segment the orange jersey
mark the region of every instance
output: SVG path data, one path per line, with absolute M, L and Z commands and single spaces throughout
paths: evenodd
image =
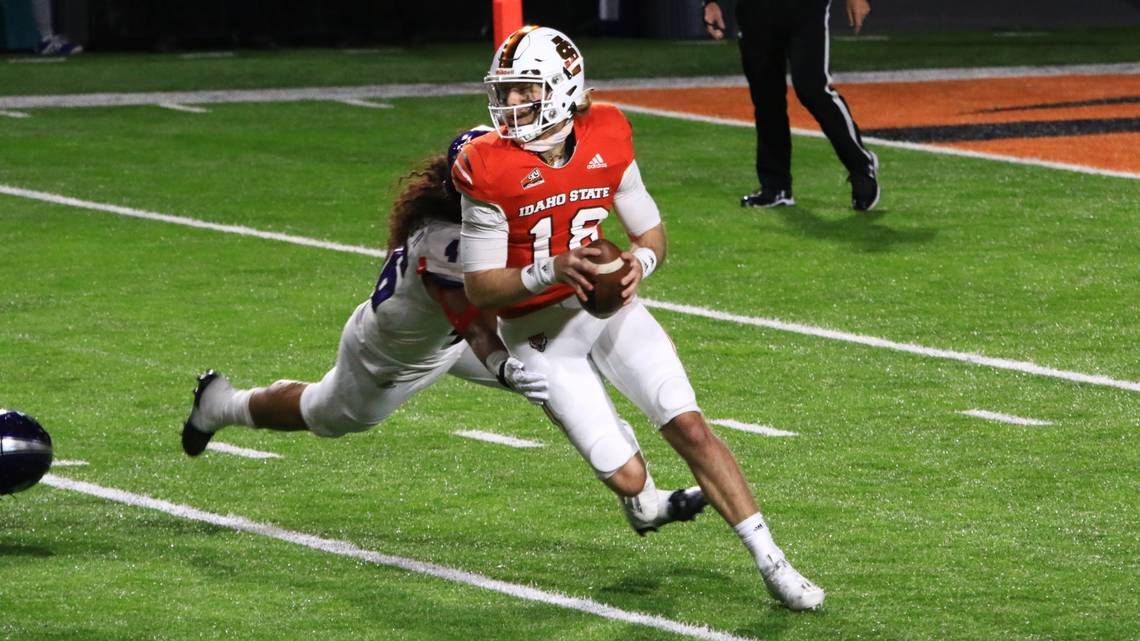
M 571 159 L 563 167 L 554 168 L 544 163 L 535 153 L 524 150 L 512 141 L 489 135 L 475 139 L 460 152 L 452 171 L 452 179 L 458 189 L 473 199 L 499 207 L 506 216 L 509 226 L 507 267 L 524 268 L 538 259 L 570 251 L 602 236 L 601 221 L 608 217 L 615 194 L 627 169 L 634 159 L 631 125 L 618 108 L 607 103 L 594 103 L 587 112 L 574 116 L 575 145 Z M 562 300 L 573 294 L 572 287 L 558 282 L 543 292 L 498 311 L 502 317 L 516 317 Z

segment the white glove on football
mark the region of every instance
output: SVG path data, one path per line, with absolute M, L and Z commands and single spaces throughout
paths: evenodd
M 513 357 L 509 357 L 500 364 L 497 375 L 501 383 L 524 396 L 531 402 L 538 405 L 543 404 L 549 397 L 547 377 L 543 374 L 527 370 L 522 362 Z

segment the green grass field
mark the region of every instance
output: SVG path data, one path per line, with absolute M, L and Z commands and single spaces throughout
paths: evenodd
M 518 398 L 445 378 L 375 430 L 337 440 L 230 428 L 219 440 L 282 455 L 281 459 L 251 460 L 214 452 L 190 461 L 177 446 L 196 373 L 215 366 L 244 387 L 283 378 L 315 380 L 331 365 L 343 319 L 372 290 L 379 259 L 130 218 L 0 194 L 0 404 L 36 415 L 52 434 L 58 459 L 88 461 L 88 466 L 53 469 L 56 475 L 486 576 L 765 641 L 1001 639 L 1007 641 L 1140 638 L 1138 393 L 665 311 L 654 312 L 677 344 L 707 416 L 794 430 L 800 436 L 778 439 L 718 428 L 744 467 L 777 537 L 799 568 L 829 591 L 823 610 L 796 615 L 773 605 L 737 538 L 714 513 L 640 540 L 626 525 L 617 504 L 542 413 Z M 841 169 L 825 140 L 796 138 L 797 208 L 773 212 L 741 210 L 736 198 L 753 187 L 751 130 L 633 115 L 640 166 L 669 226 L 671 257 L 643 287 L 644 297 L 1133 381 L 1140 380 L 1140 194 L 1136 181 L 882 148 L 883 207 L 870 217 L 852 214 Z M 205 639 L 680 639 L 679 635 L 340 556 L 43 485 L 0 502 L 0 639 L 19 641 Z M 371 110 L 324 102 L 211 105 L 207 115 L 143 107 L 33 110 L 31 119 L 0 118 L 0 185 L 348 244 L 383 247 L 385 214 L 401 176 L 487 112 L 479 96 L 393 99 L 394 109 Z M 185 76 L 138 74 L 127 56 L 70 60 L 50 87 L 25 75 L 4 94 L 96 91 L 281 86 L 287 73 Z M 688 470 L 629 403 L 617 404 L 635 426 L 660 487 L 691 485 Z M 453 436 L 459 429 L 481 429 L 542 442 L 545 448 L 520 450 Z M 973 407 L 1050 421 L 1044 428 L 995 423 L 958 414 Z M 321 67 L 335 64 L 332 53 L 280 53 Z M 417 71 L 394 62 L 384 81 L 409 81 Z M 0 64 L 0 76 L 28 71 Z M 615 62 L 610 77 L 633 74 Z

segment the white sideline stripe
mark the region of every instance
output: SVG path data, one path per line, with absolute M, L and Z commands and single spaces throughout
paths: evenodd
M 84 94 L 0 97 L 0 108 L 15 108 L 54 107 L 65 108 L 155 105 L 161 103 L 189 103 L 193 104 L 290 102 L 305 101 L 334 101 L 348 99 L 415 97 L 429 97 L 486 94 L 481 83 L 443 85 L 424 83 L 419 84 L 364 85 L 360 86 L 314 87 L 249 90 L 218 90 L 171 92 L 95 93 Z
M 204 108 L 174 103 L 160 103 L 156 106 L 166 109 L 183 112 L 200 114 L 203 113 L 209 113 L 209 110 Z
M 218 224 L 185 217 L 169 215 L 126 207 L 97 203 L 38 191 L 22 189 L 6 185 L 0 184 L 0 193 L 20 197 L 56 204 L 138 218 L 239 235 L 279 241 L 299 245 L 383 258 L 387 255 L 385 251 L 366 247 L 348 245 L 281 233 L 263 231 L 243 226 Z
M 746 432 L 776 437 L 798 436 L 798 433 L 779 429 L 770 426 L 744 423 L 731 419 L 715 419 L 710 421 L 712 424 Z
M 87 461 L 79 460 L 53 460 L 51 467 L 67 467 L 86 466 L 89 464 Z
M 421 83 L 417 84 L 400 84 L 237 90 L 211 90 L 176 92 L 91 93 L 87 94 L 0 96 L 0 108 L 65 107 L 96 107 L 157 104 L 161 102 L 200 103 L 236 102 L 245 103 L 284 102 L 309 100 L 324 101 L 350 99 L 476 95 L 486 94 L 482 83 L 461 83 L 443 84 Z M 1140 62 L 1112 64 L 924 69 L 866 72 L 833 73 L 832 78 L 838 84 L 897 82 L 918 82 L 1017 77 L 1047 77 L 1067 75 L 1125 75 L 1140 74 Z M 631 78 L 593 81 L 590 86 L 604 90 L 652 88 L 747 87 L 744 75 L 731 75 L 660 78 Z M 67 58 L 22 58 L 8 61 L 51 62 L 64 62 Z
M 1014 164 L 1054 169 L 1101 176 L 1131 179 L 1140 179 L 1140 173 L 1136 173 L 1102 169 L 1065 163 L 968 150 L 946 146 L 896 141 L 867 136 L 862 136 L 864 143 L 872 143 L 876 145 L 936 154 L 997 161 Z M 615 102 L 623 111 L 696 122 L 747 128 L 754 128 L 754 121 L 715 117 L 646 107 Z M 825 137 L 821 131 L 798 128 L 791 128 L 791 132 L 796 135 L 819 138 Z
M 707 318 L 727 321 L 862 345 L 910 353 L 922 356 L 958 361 L 1001 369 L 1011 370 L 1033 375 L 1135 391 L 1140 391 L 1140 382 L 1114 379 L 1110 377 L 1044 367 L 1030 362 L 990 357 L 979 354 L 932 348 L 910 343 L 901 343 L 885 339 L 774 319 L 739 315 L 693 306 L 641 298 L 643 304 L 649 307 Z
M 352 106 L 353 106 L 377 109 L 392 109 L 393 105 L 389 103 L 378 103 L 360 99 L 345 99 L 337 102 Z
M 972 409 L 970 410 L 960 411 L 957 413 L 969 416 L 988 420 L 1020 425 L 1033 426 L 1045 426 L 1052 425 L 1052 422 L 1036 419 L 1016 416 L 978 409 Z
M 159 511 L 178 518 L 206 523 L 223 528 L 262 536 L 345 557 L 480 588 L 518 598 L 591 614 L 613 620 L 657 629 L 707 641 L 756 641 L 702 626 L 679 622 L 655 615 L 627 611 L 589 599 L 570 596 L 498 580 L 479 574 L 410 558 L 384 554 L 361 548 L 347 541 L 328 539 L 249 520 L 235 515 L 221 515 L 137 494 L 48 474 L 41 480 L 44 484 L 60 489 L 73 491 L 120 503 Z
M 885 339 L 774 319 L 739 315 L 700 307 L 646 299 L 641 300 L 646 306 L 695 316 L 784 331 L 910 353 L 928 357 L 953 360 L 1040 376 L 1140 392 L 1140 382 L 1121 380 L 1108 377 L 1046 367 L 1029 362 L 990 357 L 982 355 L 927 347 L 910 343 L 901 343 Z M 95 203 L 48 193 L 22 189 L 0 184 L 0 193 L 63 205 L 176 224 L 344 252 L 383 258 L 387 255 L 383 250 L 354 246 L 271 232 L 265 232 L 242 226 L 224 225 L 123 207 Z
M 462 437 L 518 448 L 537 448 L 544 447 L 543 443 L 521 439 L 490 432 L 474 430 L 462 430 L 453 432 L 453 434 Z
M 207 444 L 207 449 L 246 458 L 263 460 L 268 459 L 282 458 L 282 455 L 236 446 L 221 442 L 213 441 Z
M 231 58 L 235 57 L 235 53 L 232 51 L 219 51 L 217 52 L 206 52 L 182 54 L 178 56 L 179 59 L 188 60 L 208 59 Z
M 25 113 L 21 112 L 0 110 L 0 117 L 17 118 L 15 119 L 29 118 L 30 114 Z

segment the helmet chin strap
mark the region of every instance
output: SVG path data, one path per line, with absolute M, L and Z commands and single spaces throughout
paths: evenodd
M 567 139 L 573 128 L 573 118 L 569 118 L 560 130 L 555 131 L 546 137 L 534 140 L 521 144 L 522 148 L 528 151 L 536 153 L 544 153 L 549 151 L 561 144 Z

